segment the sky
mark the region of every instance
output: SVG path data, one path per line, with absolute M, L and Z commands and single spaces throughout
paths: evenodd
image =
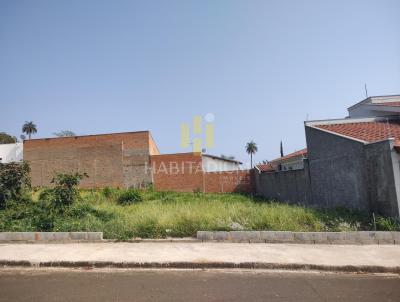
M 57 0 L 41 1 L 0 0 L 0 130 L 19 137 L 24 121 L 34 121 L 39 131 L 33 138 L 51 137 L 60 130 L 70 130 L 80 135 L 131 131 L 150 130 L 162 153 L 187 152 L 192 150 L 180 148 L 180 127 L 182 123 L 191 123 L 194 116 L 214 115 L 215 135 L 215 146 L 206 153 L 232 155 L 244 162 L 249 162 L 244 146 L 253 139 L 259 147 L 254 162 L 279 158 L 280 143 L 282 139 L 285 154 L 305 147 L 304 121 L 345 117 L 349 106 L 365 98 L 365 83 L 370 95 L 400 94 L 400 1 L 294 1 L 237 1 L 233 0 L 209 1 L 141 1 Z

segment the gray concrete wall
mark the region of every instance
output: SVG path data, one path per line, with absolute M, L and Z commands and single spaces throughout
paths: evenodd
M 398 212 L 397 216 L 400 217 L 400 155 L 398 151 L 393 148 L 394 146 L 394 141 L 391 141 L 391 147 L 392 145 L 391 151 L 393 170 L 394 178 L 394 182 L 397 200 L 397 206 Z
M 399 211 L 398 206 L 394 170 L 396 163 L 392 161 L 392 152 L 396 152 L 392 148 L 390 141 L 383 141 L 381 142 L 365 145 L 365 154 L 368 183 L 369 202 L 370 210 L 376 213 L 389 216 L 398 216 Z
M 352 208 L 365 211 L 369 211 L 368 192 L 369 188 L 366 174 L 364 144 L 359 142 L 335 135 L 309 127 L 305 127 L 306 137 L 308 149 L 308 154 L 310 179 L 313 203 L 319 206 L 328 207 L 343 207 Z
M 310 127 L 306 127 L 306 137 L 308 149 L 308 161 L 305 161 L 305 168 L 301 170 L 273 172 L 256 173 L 256 193 L 267 198 L 319 207 L 345 207 L 392 217 L 399 217 L 400 173 L 400 156 L 393 148 L 393 141 L 384 141 L 372 144 L 366 144 L 318 130 Z
M 311 200 L 311 194 L 309 177 L 308 172 L 308 162 L 304 161 L 305 169 L 285 171 L 270 172 L 258 173 L 256 170 L 255 181 L 257 194 L 269 199 L 284 201 L 291 203 L 302 204 L 309 204 Z

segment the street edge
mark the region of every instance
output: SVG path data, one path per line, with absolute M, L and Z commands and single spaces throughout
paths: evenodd
M 0 260 L 0 267 L 4 268 L 15 267 L 48 268 L 84 268 L 88 269 L 93 268 L 102 268 L 141 269 L 139 268 L 148 269 L 150 268 L 155 269 L 240 269 L 283 270 L 290 270 L 338 272 L 357 273 L 389 273 L 400 274 L 400 266 L 388 267 L 384 266 L 356 265 L 345 265 L 339 266 L 316 264 L 282 263 L 248 262 L 235 263 L 233 262 L 142 262 L 122 262 L 100 261 L 56 261 L 42 262 L 20 261 Z

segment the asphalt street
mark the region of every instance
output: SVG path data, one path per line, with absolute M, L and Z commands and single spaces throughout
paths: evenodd
M 15 302 L 26 301 L 143 301 L 283 301 L 386 301 L 400 301 L 400 275 L 377 275 L 304 272 L 226 270 L 133 270 L 103 269 L 99 270 L 65 269 L 13 269 L 0 269 L 0 301 L 11 301 Z

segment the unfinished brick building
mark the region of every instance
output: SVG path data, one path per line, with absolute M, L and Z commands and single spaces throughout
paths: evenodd
M 149 131 L 132 132 L 68 137 L 38 139 L 24 140 L 24 159 L 31 164 L 32 186 L 48 186 L 57 172 L 74 172 L 87 173 L 89 177 L 84 179 L 81 183 L 81 187 L 87 188 L 111 186 L 124 188 L 144 186 L 152 182 L 152 175 L 150 169 L 150 156 L 159 154 L 159 151 Z
M 126 188 L 134 187 L 138 188 L 153 184 L 156 190 L 165 191 L 178 191 L 191 192 L 195 191 L 208 192 L 253 192 L 253 180 L 252 173 L 248 170 L 240 170 L 238 161 L 200 153 L 185 153 L 165 154 L 161 155 L 149 131 L 105 134 L 69 137 L 34 139 L 24 141 L 23 158 L 30 163 L 32 186 L 50 186 L 52 178 L 58 173 L 87 173 L 89 177 L 82 180 L 80 187 L 85 188 L 113 187 Z

